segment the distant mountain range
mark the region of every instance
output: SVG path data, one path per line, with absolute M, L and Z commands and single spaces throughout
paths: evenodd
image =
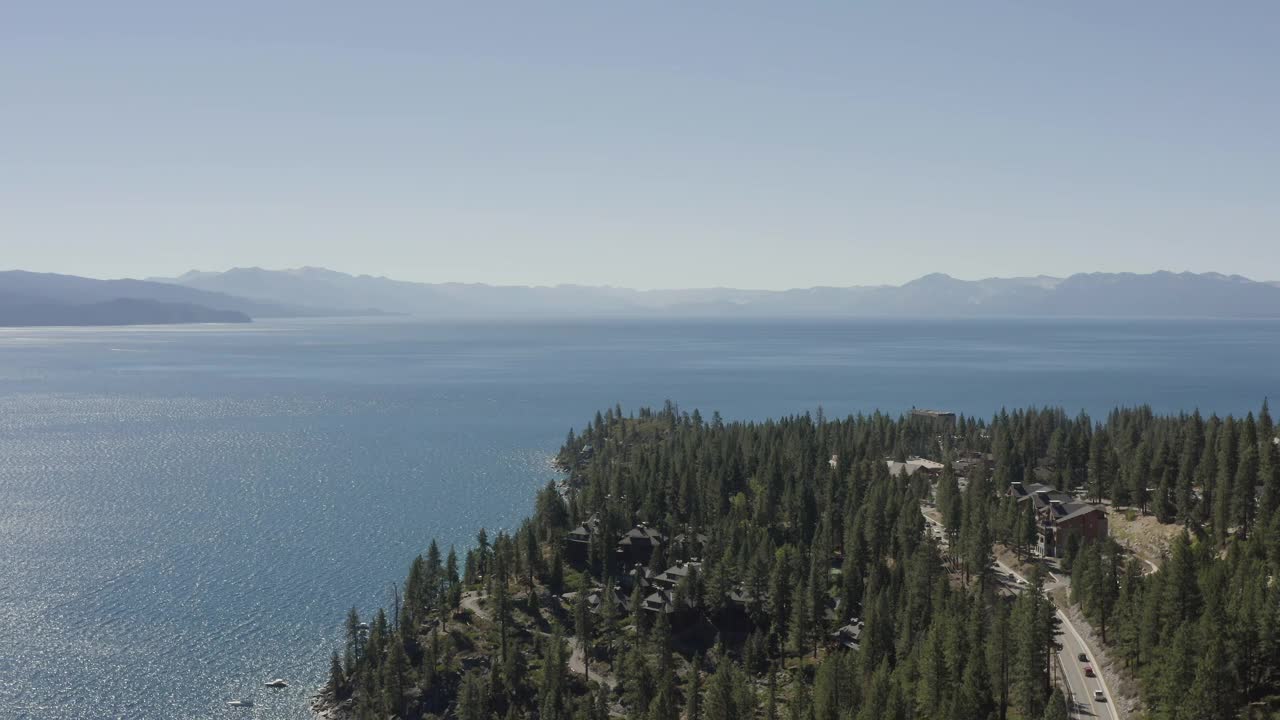
M 224 322 L 250 322 L 252 318 L 318 316 L 351 313 L 335 308 L 307 307 L 294 303 L 257 300 L 168 283 L 127 279 L 119 280 L 103 280 L 60 274 L 8 271 L 0 273 L 0 326 L 79 325 L 117 325 Z
M 818 287 L 780 291 L 716 288 L 644 291 L 622 288 L 567 285 L 537 287 L 450 283 L 432 284 L 407 282 L 365 275 L 356 276 L 320 268 L 277 270 L 237 268 L 224 272 L 189 272 L 179 277 L 154 280 L 266 302 L 337 308 L 353 313 L 369 309 L 436 317 L 532 316 L 559 317 L 608 316 L 675 317 L 1091 317 L 1280 317 L 1280 283 L 1257 282 L 1235 275 L 1158 272 L 1149 274 L 1095 273 L 1058 277 L 994 278 L 972 281 L 960 280 L 944 274 L 931 274 L 899 286 Z
M 0 272 L 0 325 L 127 324 L 167 322 L 244 322 L 252 318 L 399 314 L 446 319 L 627 317 L 678 318 L 708 317 L 815 318 L 860 317 L 1280 317 L 1280 282 L 1258 282 L 1236 275 L 1158 272 L 1149 274 L 1095 273 L 1059 277 L 991 278 L 971 282 L 933 273 L 899 286 L 818 287 L 779 291 L 714 288 L 645 291 L 604 286 L 559 285 L 534 287 L 452 283 L 415 283 L 309 267 L 289 270 L 236 268 L 223 272 L 192 271 L 175 278 L 108 280 L 19 271 Z
M 214 309 L 185 303 L 166 303 L 149 300 L 119 298 L 107 301 L 75 305 L 40 301 L 0 302 L 0 327 L 130 325 L 193 323 L 251 323 L 251 317 L 241 312 Z

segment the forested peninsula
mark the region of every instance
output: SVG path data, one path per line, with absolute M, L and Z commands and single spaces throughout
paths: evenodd
M 578 433 L 571 432 L 556 458 L 564 478 L 538 492 L 534 511 L 514 532 L 480 533 L 462 558 L 434 544 L 414 561 L 393 606 L 364 619 L 353 609 L 314 709 L 324 717 L 586 720 L 626 717 L 654 720 L 856 720 L 1066 718 L 1085 709 L 1090 715 L 1181 720 L 1274 717 L 1280 704 L 1280 442 L 1265 402 L 1257 416 L 1156 415 L 1147 407 L 1116 409 L 1101 421 L 1055 409 L 1004 410 L 988 420 L 935 412 L 827 418 L 820 412 L 764 422 L 729 422 L 676 408 L 600 412 Z M 1093 638 L 1086 660 L 1105 673 L 1110 697 L 1081 698 L 1071 690 L 1064 623 Z

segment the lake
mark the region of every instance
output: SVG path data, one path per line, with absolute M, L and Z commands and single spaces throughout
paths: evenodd
M 367 612 L 390 601 L 391 589 L 433 536 L 462 550 L 478 528 L 512 527 L 531 506 L 534 490 L 555 476 L 548 462 L 567 432 L 616 402 L 628 410 L 672 400 L 685 410 L 719 411 L 728 419 L 757 419 L 823 409 L 827 415 L 928 406 L 990 417 L 1002 407 L 1053 405 L 1100 414 L 1118 404 L 1150 404 L 1158 411 L 1247 412 L 1280 393 L 1280 323 L 1273 321 L 924 320 L 502 323 L 452 324 L 380 319 L 263 321 L 252 325 L 85 329 L 0 329 L 0 718 L 309 718 L 307 698 L 323 678 L 348 607 Z M 266 690 L 262 682 L 279 675 L 294 683 L 287 691 Z M 226 701 L 253 697 L 253 710 L 228 709 Z

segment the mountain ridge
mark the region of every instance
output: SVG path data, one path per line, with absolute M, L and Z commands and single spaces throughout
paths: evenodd
M 876 317 L 948 316 L 967 317 L 1087 317 L 1280 317 L 1280 283 L 1212 272 L 1078 273 L 1063 277 L 1048 275 L 962 280 L 945 273 L 930 273 L 900 285 L 820 286 L 782 290 L 763 290 L 722 287 L 644 290 L 604 285 L 497 285 L 482 283 L 420 283 L 370 275 L 355 275 L 313 266 L 280 270 L 241 266 L 224 272 L 190 271 L 174 278 L 153 278 L 149 280 L 246 297 L 263 303 L 291 301 L 303 305 L 324 305 L 349 311 L 368 309 L 440 317 L 540 316 L 741 317 Z
M 248 323 L 252 321 L 248 315 L 237 311 L 214 309 L 198 305 L 141 299 L 124 298 L 81 304 L 60 303 L 48 301 L 15 301 L 10 295 L 0 305 L 0 327 L 89 326 L 177 324 L 206 323 Z
M 161 324 L 213 322 L 247 322 L 254 318 L 324 316 L 355 313 L 324 307 L 309 307 L 294 303 L 257 300 L 177 284 L 131 279 L 106 280 L 63 274 L 10 270 L 0 272 L 0 325 L 10 326 Z

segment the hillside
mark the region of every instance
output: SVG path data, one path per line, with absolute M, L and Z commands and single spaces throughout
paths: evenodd
M 0 301 L 0 327 L 138 325 L 192 323 L 249 323 L 252 318 L 241 312 L 230 310 L 219 310 L 192 304 L 122 298 L 107 301 L 81 304 L 64 304 L 40 301 Z
M 327 718 L 486 718 L 702 720 L 801 718 L 836 720 L 1019 718 L 1065 720 L 1070 714 L 1112 717 L 1228 718 L 1273 716 L 1280 703 L 1280 662 L 1274 617 L 1280 594 L 1274 548 L 1280 528 L 1280 451 L 1266 402 L 1256 416 L 1154 415 L 1149 408 L 1115 409 L 1100 423 L 1056 409 L 1004 410 L 989 420 L 948 416 L 786 417 L 759 423 L 728 422 L 668 407 L 627 416 L 610 408 L 567 438 L 555 461 L 566 477 L 538 492 L 532 515 L 512 532 L 478 533 L 474 547 L 444 556 L 434 541 L 413 563 L 392 612 L 378 611 L 368 623 L 349 612 L 347 642 L 334 656 L 316 707 Z M 1070 522 L 1104 512 L 1063 491 L 1077 486 L 1094 501 L 1125 508 L 1173 537 L 1157 571 L 1109 537 L 1105 526 Z M 1066 681 L 1063 668 L 1083 681 L 1113 672 L 1127 676 L 1141 692 L 1121 705 Z M 1068 650 L 1075 623 L 1057 613 L 1051 594 L 1096 634 L 1093 648 Z M 1029 570 L 1017 581 L 993 560 L 998 550 Z M 939 459 L 909 475 L 902 461 L 919 453 Z M 938 517 L 927 530 L 923 510 Z
M 210 317 L 248 316 L 254 318 L 319 316 L 351 313 L 287 300 L 277 301 L 255 299 L 168 283 L 129 279 L 104 280 L 70 275 L 13 270 L 0 272 L 0 307 L 8 317 L 21 319 L 21 312 L 57 314 L 64 318 L 103 316 L 153 318 L 144 322 L 188 322 L 197 320 L 154 320 L 165 317 L 195 317 L 201 314 L 198 309 L 213 312 L 232 313 L 228 315 L 204 315 Z M 55 309 L 60 307 L 82 307 L 79 311 Z M 45 322 L 34 322 L 34 313 L 31 321 L 20 324 L 50 324 Z M 84 310 L 85 306 L 100 306 L 97 310 Z M 95 321 L 72 324 L 103 324 Z M 138 302 L 119 303 L 125 300 Z

